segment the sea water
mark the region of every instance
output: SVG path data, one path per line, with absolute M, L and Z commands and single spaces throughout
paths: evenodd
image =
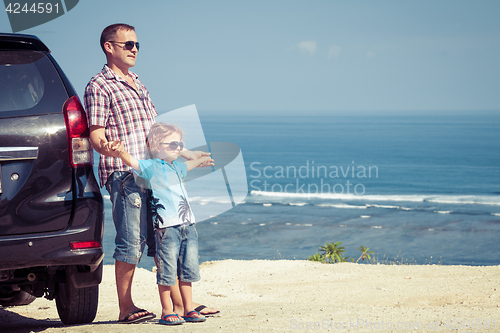
M 500 142 L 500 117 L 498 113 L 386 115 L 371 114 L 345 115 L 313 115 L 306 113 L 292 115 L 199 113 L 207 142 L 232 142 L 240 146 L 245 165 L 249 193 L 245 202 L 226 212 L 198 223 L 200 261 L 228 259 L 307 259 L 326 243 L 342 242 L 348 256 L 357 260 L 361 253 L 358 248 L 365 246 L 375 253 L 373 257 L 380 263 L 492 265 L 500 264 Z M 115 231 L 111 217 L 111 206 L 106 196 L 104 245 L 106 265 L 112 263 Z M 193 197 L 192 205 L 203 205 L 207 209 L 219 199 Z M 151 269 L 153 260 L 144 256 L 139 266 Z

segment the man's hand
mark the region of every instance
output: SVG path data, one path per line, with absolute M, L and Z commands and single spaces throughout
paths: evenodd
M 102 153 L 107 156 L 118 157 L 119 157 L 124 150 L 124 143 L 119 140 L 108 142 L 105 138 L 101 137 L 99 139 L 100 143 L 101 153 Z
M 194 160 L 199 159 L 206 156 L 210 156 L 210 153 L 201 151 L 190 151 L 186 149 L 180 153 L 180 156 L 188 160 Z

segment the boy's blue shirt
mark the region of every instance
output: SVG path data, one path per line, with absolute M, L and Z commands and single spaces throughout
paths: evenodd
M 172 164 L 160 159 L 156 158 L 155 159 L 139 160 L 140 171 L 135 170 L 136 174 L 147 181 L 149 187 L 152 191 L 151 208 L 153 224 L 156 229 L 169 227 L 186 223 L 195 223 L 195 218 L 188 201 L 188 197 L 183 178 L 187 173 L 187 165 L 182 162 L 173 161 Z

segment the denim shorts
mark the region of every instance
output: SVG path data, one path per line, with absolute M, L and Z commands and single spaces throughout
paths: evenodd
M 194 224 L 184 224 L 155 230 L 156 246 L 156 255 L 155 260 L 157 267 L 157 285 L 171 286 L 175 285 L 177 276 L 181 282 L 195 282 L 200 280 L 198 254 L 198 235 Z
M 116 230 L 114 259 L 123 262 L 136 265 L 140 260 L 146 244 L 147 234 L 147 191 L 138 186 L 135 181 L 134 176 L 131 172 L 123 171 L 116 171 L 111 174 L 106 183 L 106 188 L 109 193 L 112 204 L 112 214 Z

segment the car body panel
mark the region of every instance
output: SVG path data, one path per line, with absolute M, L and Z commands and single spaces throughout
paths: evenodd
M 77 93 L 46 47 L 36 36 L 13 34 L 0 34 L 0 254 L 0 286 L 11 286 L 28 292 L 38 297 L 45 295 L 50 299 L 54 298 L 54 283 L 71 283 L 78 288 L 96 285 L 101 282 L 103 251 L 101 246 L 72 251 L 70 243 L 94 241 L 102 245 L 103 227 L 103 199 L 92 169 L 92 163 L 72 168 L 69 161 L 68 135 L 63 110 L 63 104 Z

